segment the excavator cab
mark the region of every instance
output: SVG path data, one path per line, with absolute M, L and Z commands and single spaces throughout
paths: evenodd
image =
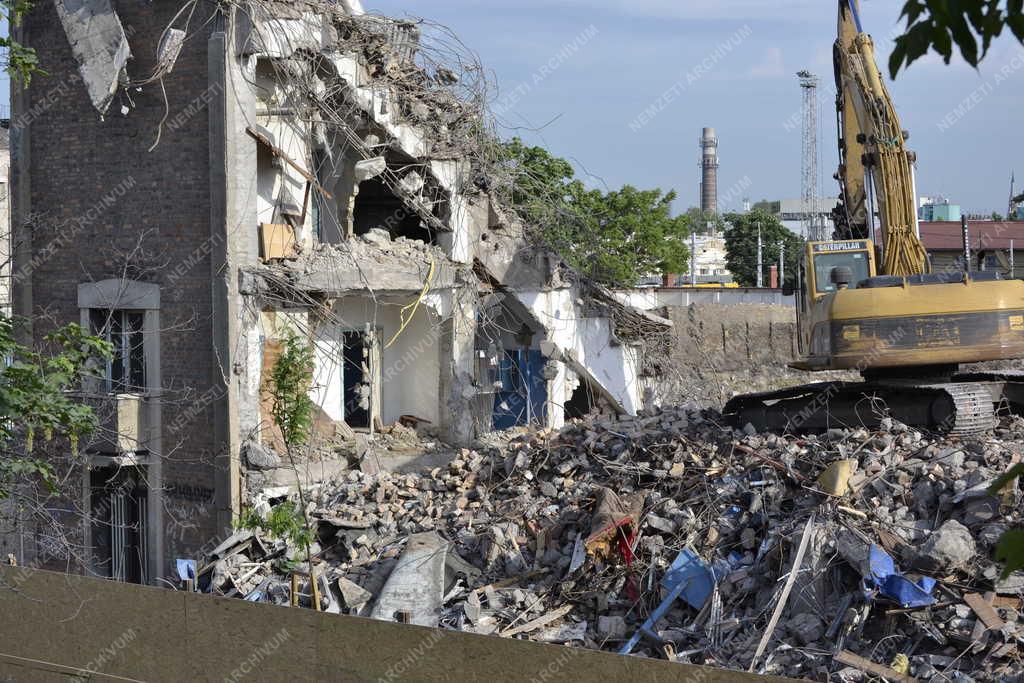
M 856 288 L 857 284 L 876 275 L 873 246 L 869 240 L 853 240 L 847 241 L 811 242 L 806 245 L 806 261 L 814 267 L 808 268 L 809 280 L 809 294 L 816 298 L 835 292 L 840 287 Z
M 800 267 L 796 300 L 799 350 L 802 356 L 807 356 L 812 329 L 810 311 L 824 298 L 842 288 L 856 288 L 858 284 L 877 275 L 873 243 L 868 240 L 849 240 L 845 241 L 822 241 L 806 243 L 804 260 Z

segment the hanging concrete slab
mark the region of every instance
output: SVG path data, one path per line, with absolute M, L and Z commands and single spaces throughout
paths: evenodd
M 92 103 L 101 114 L 105 114 L 118 88 L 127 63 L 131 56 L 130 46 L 122 24 L 110 0 L 53 0 Z

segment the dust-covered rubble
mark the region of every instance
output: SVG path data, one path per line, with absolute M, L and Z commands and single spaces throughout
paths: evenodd
M 878 430 L 834 429 L 819 435 L 785 436 L 730 429 L 715 412 L 678 408 L 636 417 L 575 422 L 559 432 L 537 432 L 460 451 L 448 465 L 417 474 L 347 470 L 302 492 L 267 489 L 252 496 L 250 515 L 267 520 L 284 505 L 305 502 L 321 610 L 419 623 L 481 634 L 520 638 L 817 680 L 1023 681 L 1019 652 L 1022 575 L 1003 578 L 993 553 L 1003 533 L 1020 525 L 1020 497 L 1015 480 L 996 493 L 989 486 L 1021 459 L 1024 419 L 1006 418 L 994 433 L 963 439 L 924 434 L 886 418 Z M 264 531 L 241 531 L 199 565 L 199 589 L 257 601 L 314 607 L 305 548 Z M 445 562 L 419 562 L 420 571 L 410 576 L 402 555 L 445 552 Z M 393 582 L 414 583 L 416 599 L 395 610 Z

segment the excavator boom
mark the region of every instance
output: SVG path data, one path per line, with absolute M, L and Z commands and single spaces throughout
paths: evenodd
M 927 256 L 918 236 L 913 157 L 906 147 L 907 133 L 902 129 L 893 102 L 877 66 L 873 40 L 861 27 L 858 0 L 839 0 L 838 17 L 838 38 L 834 46 L 834 61 L 837 95 L 840 165 L 837 177 L 841 186 L 842 202 L 836 221 L 838 239 L 875 239 L 870 230 L 873 218 L 868 198 L 868 184 L 874 185 L 879 220 L 881 241 L 884 247 L 881 274 L 898 276 L 917 275 L 927 272 Z

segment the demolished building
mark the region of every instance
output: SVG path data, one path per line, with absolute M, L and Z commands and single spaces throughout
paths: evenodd
M 493 429 L 529 424 L 555 428 L 592 408 L 634 415 L 644 404 L 643 338 L 670 325 L 663 318 L 631 309 L 568 270 L 502 202 L 497 167 L 485 154 L 489 135 L 479 67 L 451 55 L 452 46 L 428 37 L 422 24 L 368 15 L 356 0 L 291 2 L 226 0 L 143 5 L 116 0 L 40 3 L 16 30 L 20 41 L 36 49 L 47 72 L 13 94 L 12 185 L 16 238 L 14 312 L 32 320 L 31 336 L 39 342 L 54 325 L 76 320 L 113 343 L 115 354 L 90 398 L 105 406 L 105 433 L 86 446 L 82 459 L 62 454 L 79 486 L 69 500 L 77 521 L 70 528 L 26 518 L 15 548 L 25 563 L 76 565 L 101 576 L 150 584 L 169 574 L 175 558 L 194 557 L 233 528 L 255 460 L 281 451 L 264 388 L 286 337 L 294 332 L 314 345 L 317 458 L 334 455 L 342 441 L 365 442 L 399 420 L 456 444 Z

